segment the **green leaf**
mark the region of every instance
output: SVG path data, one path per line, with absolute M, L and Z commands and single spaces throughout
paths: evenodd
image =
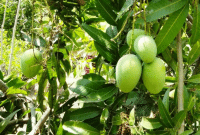
M 162 125 L 159 121 L 158 119 L 154 118 L 148 118 L 142 117 L 141 126 L 147 129 L 156 129 L 161 127 Z
M 118 31 L 116 26 L 111 26 L 111 25 L 106 29 L 106 33 L 112 38 L 113 38 L 117 35 Z
M 63 128 L 63 129 L 69 132 L 74 134 L 85 135 L 100 135 L 100 132 L 98 130 L 91 126 L 83 122 L 75 121 L 66 121 L 65 123 L 64 121 Z
M 100 122 L 101 124 L 105 124 L 109 116 L 109 112 L 107 108 L 104 108 L 100 118 Z
M 180 134 L 181 135 L 189 135 L 193 133 L 194 132 L 191 128 L 190 130 L 187 130 Z
M 198 40 L 193 46 L 191 51 L 189 52 L 188 61 L 188 65 L 191 65 L 192 64 L 199 58 L 200 54 L 200 43 Z
M 105 84 L 106 80 L 101 76 L 97 74 L 93 73 L 89 73 L 91 74 L 87 74 L 83 76 L 83 79 L 87 79 L 91 81 L 99 84 L 100 85 L 101 85 Z
M 161 99 L 162 98 L 159 98 L 158 103 L 159 112 L 162 119 L 161 120 L 163 124 L 167 127 L 171 128 L 174 127 L 174 124 L 170 116 L 168 111 L 166 109 Z
M 184 93 L 183 97 L 184 95 L 184 109 L 186 110 L 188 108 L 188 104 L 190 96 L 190 93 L 188 91 L 186 86 L 184 84 L 184 91 L 183 91 Z
M 170 14 L 178 10 L 184 6 L 186 4 L 187 0 L 175 0 L 171 1 L 167 0 L 161 0 L 161 1 L 154 3 L 156 2 L 150 2 L 148 7 L 146 9 L 146 13 L 147 13 L 146 17 L 146 21 L 149 22 L 156 20 L 162 17 Z
M 98 90 L 100 86 L 100 84 L 98 84 L 98 83 L 94 81 L 94 82 L 87 79 L 81 79 L 79 80 L 70 87 L 70 91 L 71 90 L 76 93 L 83 96 L 87 96 L 89 93 L 98 91 Z
M 108 23 L 112 25 L 116 25 L 116 21 L 115 20 L 117 16 L 112 10 L 112 7 L 105 2 L 105 0 L 95 0 L 97 10 L 98 10 L 100 14 Z
M 8 95 L 11 94 L 22 94 L 27 95 L 27 91 L 21 89 L 13 88 L 15 87 L 11 87 L 9 88 L 8 88 L 6 92 Z
M 37 98 L 39 105 L 39 109 L 40 107 L 43 111 L 43 106 L 44 94 L 44 90 L 47 84 L 47 79 L 48 81 L 47 76 L 47 70 L 44 70 L 42 73 L 42 74 L 39 80 L 39 84 L 38 82 L 39 86 L 38 91 Z
M 179 129 L 183 121 L 186 117 L 186 111 L 182 110 L 183 111 L 178 112 L 173 119 L 174 124 L 175 124 L 174 128 Z
M 98 52 L 108 60 L 108 61 L 113 62 L 117 62 L 118 58 L 118 45 L 109 39 L 111 39 L 111 37 L 109 35 L 103 32 L 102 31 L 90 26 L 86 24 L 82 24 L 82 28 L 99 44 L 97 44 L 94 46 L 98 48 L 96 48 Z M 103 52 L 106 51 L 105 53 Z
M 192 32 L 191 41 L 190 39 L 191 44 L 195 44 L 200 37 L 200 6 L 198 3 L 197 5 L 195 5 L 194 10 L 193 23 L 192 28 Z
M 122 123 L 121 117 L 120 113 L 118 113 L 112 117 L 112 124 L 115 125 L 121 125 Z
M 70 62 L 67 60 L 65 60 L 61 59 L 61 63 L 63 66 L 65 71 L 69 74 L 71 70 Z
M 120 31 L 121 31 L 124 26 L 125 28 L 125 26 L 127 22 L 131 15 L 132 16 L 133 15 L 133 11 L 129 11 L 127 12 L 126 12 L 118 22 L 117 27 L 119 32 Z
M 135 108 L 131 108 L 133 109 L 130 111 L 129 118 L 129 125 L 132 126 L 135 124 Z
M 57 77 L 58 75 L 59 84 L 60 82 L 59 88 L 61 88 L 66 82 L 66 76 L 65 71 L 60 67 L 62 66 L 58 66 Z
M 20 88 L 27 83 L 23 81 L 19 78 L 15 78 L 13 79 L 7 83 L 7 86 L 10 87 L 16 88 Z
M 157 45 L 157 54 L 158 54 L 164 51 L 167 47 L 174 39 L 175 38 L 182 27 L 185 21 L 188 14 L 189 9 L 189 5 L 188 2 L 185 6 L 172 14 L 171 14 L 169 18 L 164 25 L 162 29 L 158 34 L 155 40 L 155 41 Z
M 56 102 L 57 96 L 57 84 L 56 79 L 54 76 L 50 81 L 49 79 L 50 84 L 48 96 L 48 101 L 50 108 L 53 108 Z
M 127 95 L 127 93 L 124 93 L 122 94 L 116 98 L 114 102 L 111 107 L 112 110 L 117 110 L 117 108 L 121 107 L 122 104 L 124 104 L 124 100 L 126 99 Z
M 94 44 L 98 52 L 107 60 L 111 62 L 117 62 L 118 58 L 115 53 L 108 49 L 104 46 L 103 46 L 95 41 Z
M 159 130 L 161 131 L 157 130 L 159 131 L 148 131 L 146 135 L 170 135 L 169 131 L 165 131 Z
M 173 57 L 172 58 L 172 53 L 171 53 L 169 48 L 166 48 L 162 53 L 162 55 L 166 63 L 175 71 L 176 71 L 177 67 L 177 63 Z
M 135 0 L 127 0 L 124 4 L 117 16 L 116 21 L 126 12 L 130 9 L 129 8 L 133 5 L 134 1 Z
M 63 135 L 63 132 L 62 123 L 60 123 L 58 130 L 56 133 L 56 135 Z
M 163 101 L 162 101 L 164 105 L 168 112 L 169 112 L 169 97 L 170 87 L 165 93 L 164 98 L 163 96 Z
M 108 84 L 106 85 L 102 88 L 95 92 L 92 92 L 88 95 L 86 97 L 80 98 L 80 101 L 87 102 L 100 102 L 105 100 L 111 97 L 116 93 L 118 92 L 118 88 L 114 85 L 110 85 Z
M 73 105 L 73 103 L 77 101 L 78 98 L 74 97 L 71 98 L 66 102 L 58 109 L 53 112 L 57 115 L 58 114 L 60 114 L 64 112 L 68 111 L 68 109 L 70 109 Z
M 186 81 L 190 82 L 195 83 L 200 83 L 200 74 L 195 74 L 197 75 L 194 75 Z
M 13 117 L 20 109 L 17 110 L 12 113 L 2 121 L 0 123 L 0 133 L 2 133 L 2 132 L 6 127 L 9 123 L 10 121 Z
M 184 108 L 188 111 L 190 111 L 194 106 L 196 102 L 196 98 L 194 96 L 193 98 L 191 94 L 189 100 L 187 103 L 187 108 Z
M 69 116 L 69 120 L 75 120 L 82 121 L 88 119 L 93 118 L 101 114 L 101 110 L 99 108 L 95 107 L 86 107 L 84 108 L 78 109 L 74 111 L 67 113 L 68 116 L 69 114 L 68 118 Z

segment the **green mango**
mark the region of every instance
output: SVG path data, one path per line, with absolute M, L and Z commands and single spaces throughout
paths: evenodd
M 117 85 L 122 92 L 127 93 L 131 92 L 134 89 L 138 82 L 141 76 L 142 70 L 142 66 L 140 61 L 136 55 L 132 54 L 127 54 L 120 58 L 118 62 L 117 61 L 116 70 L 116 79 Z
M 147 63 L 151 63 L 155 58 L 157 53 L 157 48 L 156 44 L 154 40 L 151 36 L 143 35 L 139 35 L 141 36 L 137 37 L 134 43 L 134 48 L 137 54 L 139 55 L 143 62 Z
M 36 76 L 41 68 L 41 63 L 40 63 L 42 60 L 42 54 L 36 49 L 35 48 L 33 52 L 33 49 L 28 49 L 30 50 L 27 50 L 23 53 L 21 57 L 21 61 L 20 66 L 21 64 L 21 70 L 24 75 L 28 78 L 32 78 L 32 77 Z
M 134 31 L 132 30 L 129 31 L 126 37 L 127 44 L 128 44 L 132 51 L 135 52 L 134 48 L 133 45 L 134 47 L 134 42 L 137 37 L 141 35 L 144 35 L 145 33 L 145 31 L 141 29 L 134 29 Z
M 159 58 L 155 58 L 155 60 L 151 63 L 144 63 L 142 75 L 142 79 L 144 84 L 148 91 L 152 94 L 157 94 L 161 91 L 164 86 L 165 82 L 166 71 L 165 66 L 163 60 L 162 60 Z

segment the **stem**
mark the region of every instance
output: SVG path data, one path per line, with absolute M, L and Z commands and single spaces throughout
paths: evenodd
M 14 24 L 12 37 L 11 46 L 10 60 L 9 61 L 8 75 L 10 75 L 11 71 L 11 64 L 12 66 L 11 62 L 12 64 L 12 59 L 14 47 L 14 42 L 16 29 L 18 17 L 19 17 L 19 13 L 21 0 L 19 0 L 17 9 L 17 13 L 15 19 L 15 23 Z
M 183 65 L 182 49 L 181 40 L 181 30 L 180 30 L 177 36 L 177 51 L 178 67 L 178 112 L 181 112 L 179 111 L 184 110 L 184 101 L 183 92 L 184 80 Z M 178 134 L 182 134 L 180 133 L 184 132 L 184 120 L 183 123 L 181 125 L 180 129 L 178 130 Z
M 42 126 L 43 126 L 44 123 L 47 119 L 50 113 L 50 110 L 52 109 L 48 108 L 47 109 L 44 113 L 41 118 L 36 125 L 28 135 L 35 135 L 36 131 Z
M 4 27 L 6 14 L 7 6 L 8 0 L 6 0 L 6 3 L 4 13 L 3 20 L 1 28 L 1 60 L 3 60 L 3 37 Z M 2 71 L 2 64 L 0 67 Z

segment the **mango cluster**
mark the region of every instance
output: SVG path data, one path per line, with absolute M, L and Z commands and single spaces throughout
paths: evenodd
M 152 94 L 157 94 L 161 91 L 164 86 L 165 82 L 165 72 L 166 72 L 164 63 L 161 59 L 156 57 L 157 52 L 157 48 L 156 44 L 154 40 L 151 36 L 145 35 L 145 31 L 144 31 L 140 29 L 134 29 L 134 31 L 131 30 L 127 35 L 127 42 L 130 47 L 132 51 L 136 53 L 136 55 L 132 54 L 128 54 L 121 57 L 117 63 L 116 68 L 116 79 L 117 85 L 122 92 L 127 93 L 132 91 L 135 87 L 139 81 L 140 77 L 142 77 L 143 82 L 148 91 Z M 143 61 L 143 68 L 140 60 L 140 59 Z

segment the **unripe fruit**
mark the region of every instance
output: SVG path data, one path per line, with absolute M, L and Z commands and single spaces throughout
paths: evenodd
M 35 48 L 33 52 L 33 49 L 30 49 L 26 51 L 22 54 L 21 59 L 21 68 L 22 72 L 26 77 L 31 78 L 35 76 L 39 71 L 41 67 L 40 61 L 41 63 L 42 59 L 42 54 L 37 50 Z
M 153 62 L 148 64 L 149 63 L 144 63 L 143 72 L 142 76 L 143 82 L 148 91 L 152 94 L 157 94 L 161 91 L 164 86 L 165 82 L 165 66 L 163 61 L 159 58 L 155 58 L 155 60 Z
M 141 76 L 142 68 L 140 60 L 135 55 L 131 54 L 127 54 L 120 58 L 116 66 L 116 79 L 117 85 L 122 92 L 126 93 L 130 92 L 134 89 L 138 82 Z
M 142 61 L 146 63 L 150 63 L 155 59 L 157 52 L 157 47 L 155 42 L 153 38 L 149 36 L 145 35 L 140 35 L 142 36 L 137 37 L 134 43 L 134 48 L 137 54 L 141 57 Z
M 141 29 L 134 29 L 133 37 L 132 36 L 132 32 L 133 32 L 131 29 L 128 33 L 126 39 L 127 43 L 131 48 L 132 51 L 135 52 L 134 48 L 133 45 L 134 47 L 134 42 L 137 37 L 141 35 L 144 35 L 145 33 L 145 31 Z

